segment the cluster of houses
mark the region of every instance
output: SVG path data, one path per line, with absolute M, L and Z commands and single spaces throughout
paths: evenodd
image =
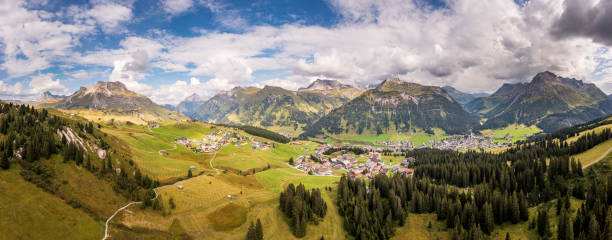
M 360 158 L 367 158 L 368 161 L 359 163 L 355 155 L 349 153 L 337 154 L 328 157 L 323 155 L 323 152 L 329 148 L 324 146 L 317 149 L 313 155 L 303 155 L 294 160 L 294 168 L 305 172 L 311 175 L 326 176 L 332 176 L 332 170 L 339 171 L 343 170 L 346 171 L 348 176 L 358 178 L 366 178 L 371 179 L 377 174 L 387 174 L 391 172 L 395 174 L 412 174 L 412 170 L 409 168 L 410 164 L 414 163 L 414 158 L 408 158 L 399 164 L 395 165 L 389 165 L 384 163 L 381 159 L 381 152 L 373 151 L 357 156 Z
M 487 135 L 481 136 L 470 134 L 472 135 L 453 135 L 449 136 L 443 140 L 430 140 L 428 144 L 424 143 L 420 145 L 416 146 L 410 141 L 378 141 L 373 144 L 386 147 L 389 150 L 398 152 L 403 151 L 407 151 L 417 149 L 431 148 L 435 149 L 456 150 L 483 149 L 505 147 L 511 145 L 513 141 L 513 136 L 507 135 L 502 138 L 503 141 L 494 141 L 495 137 L 492 135 Z
M 499 141 L 495 142 L 495 137 L 492 135 L 486 135 L 482 136 L 470 135 L 469 136 L 463 135 L 454 135 L 442 141 L 430 141 L 430 145 L 434 148 L 440 149 L 461 150 L 478 149 L 482 149 L 495 148 L 509 146 L 512 142 L 512 136 L 507 136 L 503 139 L 506 141 Z
M 217 151 L 222 147 L 231 144 L 235 146 L 241 146 L 247 144 L 252 141 L 253 149 L 268 150 L 270 146 L 268 143 L 264 143 L 257 140 L 250 136 L 242 136 L 239 132 L 235 131 L 227 131 L 217 130 L 207 135 L 200 140 L 195 140 L 184 137 L 179 138 L 174 140 L 178 144 L 182 144 L 191 149 L 197 152 L 213 152 Z

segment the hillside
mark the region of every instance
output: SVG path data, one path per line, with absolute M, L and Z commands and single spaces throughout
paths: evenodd
M 547 132 L 585 122 L 612 113 L 612 105 L 605 94 L 593 84 L 574 79 L 560 77 L 550 72 L 544 72 L 536 75 L 530 83 L 505 84 L 492 95 L 476 99 L 465 106 L 468 111 L 487 119 L 482 128 L 498 128 L 513 124 L 524 124 L 528 126 L 535 125 Z
M 460 91 L 450 86 L 445 86 L 441 88 L 444 90 L 456 100 L 459 104 L 464 105 L 472 101 L 477 98 L 482 97 L 488 96 L 488 94 L 484 93 L 480 93 L 472 94 Z
M 348 101 L 361 92 L 360 89 L 331 80 L 317 80 L 308 87 L 295 91 L 287 90 L 279 87 L 267 86 L 261 89 L 253 87 L 237 87 L 228 92 L 221 92 L 202 104 L 196 111 L 195 118 L 202 121 L 218 123 L 248 125 L 263 127 L 287 135 L 291 135 L 302 132 L 302 128 L 313 123 L 326 113 Z
M 421 85 L 414 83 L 403 82 L 397 79 L 387 79 L 374 89 L 369 90 L 340 107 L 335 109 L 308 128 L 302 137 L 313 137 L 324 133 L 335 134 L 347 133 L 366 134 L 381 134 L 389 132 L 405 132 L 417 128 L 429 131 L 433 128 L 440 128 L 449 133 L 466 133 L 477 124 L 477 119 L 468 113 L 446 92 L 438 87 Z
M 102 82 L 100 81 L 88 87 L 82 87 L 74 93 L 60 100 L 53 102 L 39 104 L 40 107 L 51 107 L 65 110 L 71 113 L 75 113 L 83 117 L 93 120 L 106 120 L 129 121 L 142 124 L 153 121 L 153 122 L 171 120 L 186 120 L 187 118 L 181 114 L 176 113 L 154 103 L 147 97 L 134 92 L 127 89 L 123 83 L 119 82 Z

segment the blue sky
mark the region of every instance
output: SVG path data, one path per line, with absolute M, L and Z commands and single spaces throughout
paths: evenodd
M 175 104 L 194 92 L 206 98 L 220 91 L 246 85 L 258 86 L 273 85 L 294 89 L 305 86 L 317 78 L 327 78 L 362 86 L 378 83 L 387 77 L 399 77 L 404 80 L 431 85 L 450 85 L 467 92 L 493 91 L 503 83 L 528 81 L 538 72 L 549 70 L 563 76 L 574 77 L 595 83 L 606 92 L 612 93 L 612 54 L 607 48 L 612 41 L 592 33 L 597 31 L 580 32 L 564 25 L 567 17 L 583 13 L 567 14 L 565 8 L 579 0 L 534 0 L 530 1 L 494 0 L 484 2 L 475 0 L 290 0 L 225 1 L 221 0 L 83 0 L 79 1 L 35 0 L 30 1 L 0 0 L 0 98 L 34 100 L 45 90 L 60 94 L 69 94 L 96 81 L 121 81 L 131 89 L 150 97 L 156 102 Z M 611 5 L 588 0 L 581 2 L 585 12 L 592 8 L 608 15 L 612 12 Z

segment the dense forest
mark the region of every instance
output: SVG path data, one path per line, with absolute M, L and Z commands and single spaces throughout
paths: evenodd
M 342 177 L 337 190 L 339 213 L 345 218 L 344 226 L 348 233 L 358 239 L 388 239 L 394 235 L 394 226 L 404 226 L 406 217 L 411 213 L 435 213 L 438 220 L 443 221 L 454 239 L 487 239 L 497 224 L 527 222 L 544 239 L 552 237 L 548 209 L 554 201 L 557 209 L 559 239 L 611 239 L 612 210 L 608 207 L 612 204 L 612 176 L 603 176 L 586 178 L 580 162 L 570 158 L 612 138 L 610 129 L 587 132 L 570 143 L 567 139 L 578 135 L 576 131 L 584 131 L 586 128 L 576 127 L 573 131 L 565 130 L 557 134 L 562 140 L 544 136 L 514 147 L 500 154 L 473 151 L 461 152 L 446 150 L 424 149 L 405 152 L 401 155 L 415 158 L 413 177 L 403 175 L 378 175 L 371 181 Z M 585 201 L 574 215 L 570 208 L 570 196 Z M 528 208 L 538 206 L 538 213 L 534 216 L 530 216 Z
M 289 184 L 285 190 L 280 195 L 280 209 L 289 220 L 289 224 L 295 237 L 302 237 L 306 235 L 306 229 L 309 222 L 317 223 L 320 219 L 324 218 L 327 211 L 327 205 L 322 198 L 320 190 L 318 188 L 312 189 L 312 191 L 305 189 L 304 185 L 300 184 L 296 187 L 292 184 Z

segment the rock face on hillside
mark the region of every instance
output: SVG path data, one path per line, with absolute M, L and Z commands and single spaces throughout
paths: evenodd
M 134 92 L 127 89 L 123 83 L 119 82 L 104 82 L 100 81 L 88 87 L 81 87 L 78 91 L 47 107 L 52 107 L 69 110 L 82 109 L 107 112 L 117 114 L 124 114 L 135 115 L 144 120 L 145 116 L 152 116 L 149 118 L 160 121 L 173 119 L 176 120 L 186 118 L 154 103 L 147 97 Z
M 350 100 L 363 91 L 353 86 L 343 84 L 334 80 L 317 80 L 310 85 L 297 91 L 287 90 L 279 87 L 267 86 L 263 88 L 247 87 L 237 87 L 229 91 L 221 92 L 199 106 L 194 116 L 196 119 L 209 122 L 239 124 L 258 126 L 266 128 L 281 129 L 292 132 L 300 132 L 303 127 L 311 124 L 326 113 Z
M 176 110 L 190 117 L 194 118 L 196 114 L 197 109 L 204 103 L 204 100 L 198 95 L 194 93 L 190 96 L 186 98 L 181 102 L 177 105 Z
M 528 83 L 505 84 L 491 96 L 476 99 L 466 105 L 467 110 L 488 119 L 482 128 L 496 128 L 515 123 L 530 125 L 535 124 L 547 132 L 585 122 L 612 113 L 612 105 L 605 94 L 593 84 L 574 79 L 560 77 L 550 72 L 543 72 L 538 74 Z
M 351 85 L 343 84 L 336 80 L 326 80 L 318 79 L 308 86 L 309 87 L 299 89 L 298 92 L 308 92 L 319 93 L 329 95 L 334 95 L 348 99 L 352 99 L 356 97 L 364 91 L 359 88 L 355 87 Z
M 429 131 L 433 128 L 440 128 L 449 133 L 466 133 L 478 123 L 478 119 L 467 112 L 445 91 L 439 87 L 429 86 L 406 82 L 390 78 L 385 80 L 374 89 L 369 90 L 326 115 L 306 130 L 302 137 L 313 137 L 324 133 L 335 134 L 349 133 L 362 134 L 379 134 L 391 132 L 407 132 L 416 128 Z

